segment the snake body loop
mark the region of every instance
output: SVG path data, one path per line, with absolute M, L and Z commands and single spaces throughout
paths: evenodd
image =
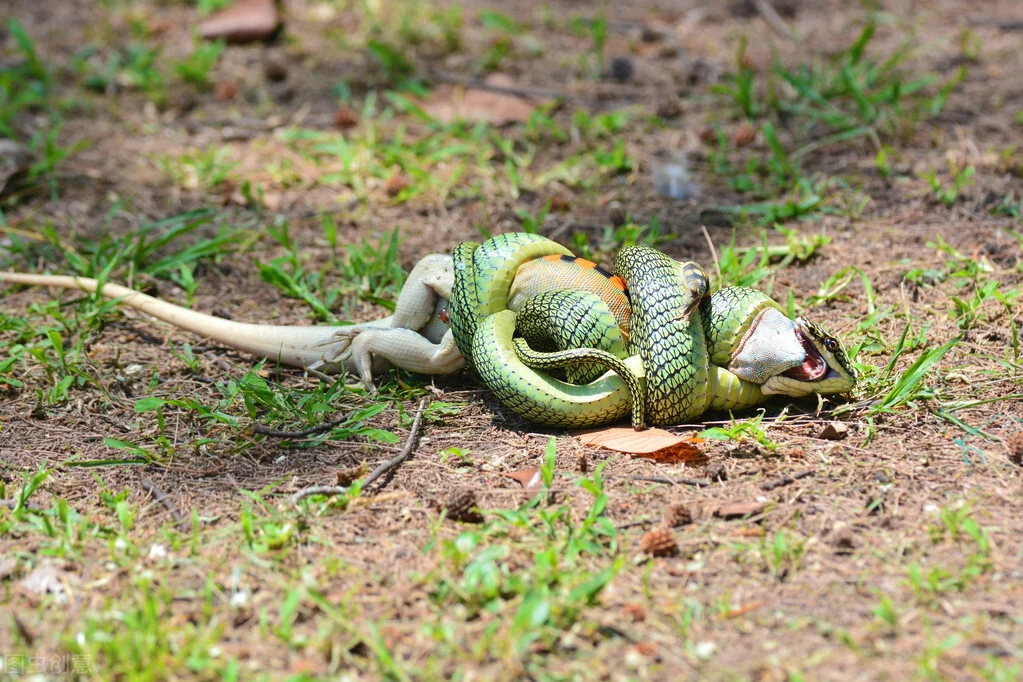
M 636 246 L 620 250 L 616 258 L 614 272 L 623 277 L 629 287 L 632 303 L 632 319 L 629 352 L 640 357 L 645 368 L 646 382 L 646 421 L 655 425 L 682 423 L 703 410 L 708 361 L 701 321 L 695 312 L 707 289 L 707 279 L 697 267 L 687 263 L 685 269 L 676 261 L 651 247 Z

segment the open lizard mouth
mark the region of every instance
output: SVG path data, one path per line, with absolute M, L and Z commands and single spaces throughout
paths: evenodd
M 802 363 L 784 372 L 783 376 L 802 382 L 816 382 L 822 380 L 828 373 L 830 369 L 825 359 L 817 349 L 810 337 L 804 330 L 801 325 L 796 324 L 795 333 L 797 339 L 804 349 L 805 357 Z

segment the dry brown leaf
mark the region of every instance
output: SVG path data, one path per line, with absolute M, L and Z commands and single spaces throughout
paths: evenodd
M 517 481 L 528 491 L 532 492 L 540 489 L 543 485 L 541 470 L 534 467 L 511 472 L 501 472 L 501 475 Z
M 574 432 L 574 435 L 587 445 L 602 447 L 614 451 L 663 462 L 673 463 L 703 459 L 704 455 L 695 444 L 703 441 L 691 436 L 680 436 L 658 428 L 653 428 L 637 431 L 630 427 L 607 427 Z
M 849 434 L 849 427 L 845 423 L 839 422 L 830 422 L 818 433 L 817 438 L 825 440 L 833 440 L 835 441 L 844 439 Z
M 471 88 L 462 89 L 449 86 L 444 86 L 436 88 L 431 97 L 421 104 L 422 109 L 435 119 L 444 123 L 451 123 L 460 119 L 472 122 L 483 122 L 496 126 L 527 122 L 538 103 L 532 100 L 511 94 Z M 515 80 L 504 74 L 492 74 L 484 81 L 490 85 L 511 88 L 516 86 Z
M 203 38 L 210 40 L 223 39 L 229 43 L 245 43 L 267 39 L 277 30 L 281 23 L 280 15 L 273 0 L 242 0 L 234 5 L 213 14 L 199 25 L 199 31 Z

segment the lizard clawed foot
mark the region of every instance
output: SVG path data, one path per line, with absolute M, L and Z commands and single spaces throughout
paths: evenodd
M 356 344 L 355 340 L 364 332 L 371 331 L 360 325 L 351 325 L 353 326 L 339 328 L 332 332 L 331 336 L 317 345 L 326 348 L 324 355 L 325 362 L 336 364 L 352 364 L 353 354 Z

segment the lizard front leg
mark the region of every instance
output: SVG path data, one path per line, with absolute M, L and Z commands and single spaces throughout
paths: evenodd
M 451 337 L 447 322 L 447 307 L 453 284 L 453 267 L 451 256 L 435 254 L 425 257 L 414 267 L 399 295 L 393 317 L 338 329 L 327 343 L 333 347 L 327 353 L 329 361 L 340 362 L 357 374 L 364 387 L 372 390 L 374 370 L 380 370 L 381 359 L 408 371 L 427 374 L 447 374 L 456 372 L 464 366 L 464 362 Z

